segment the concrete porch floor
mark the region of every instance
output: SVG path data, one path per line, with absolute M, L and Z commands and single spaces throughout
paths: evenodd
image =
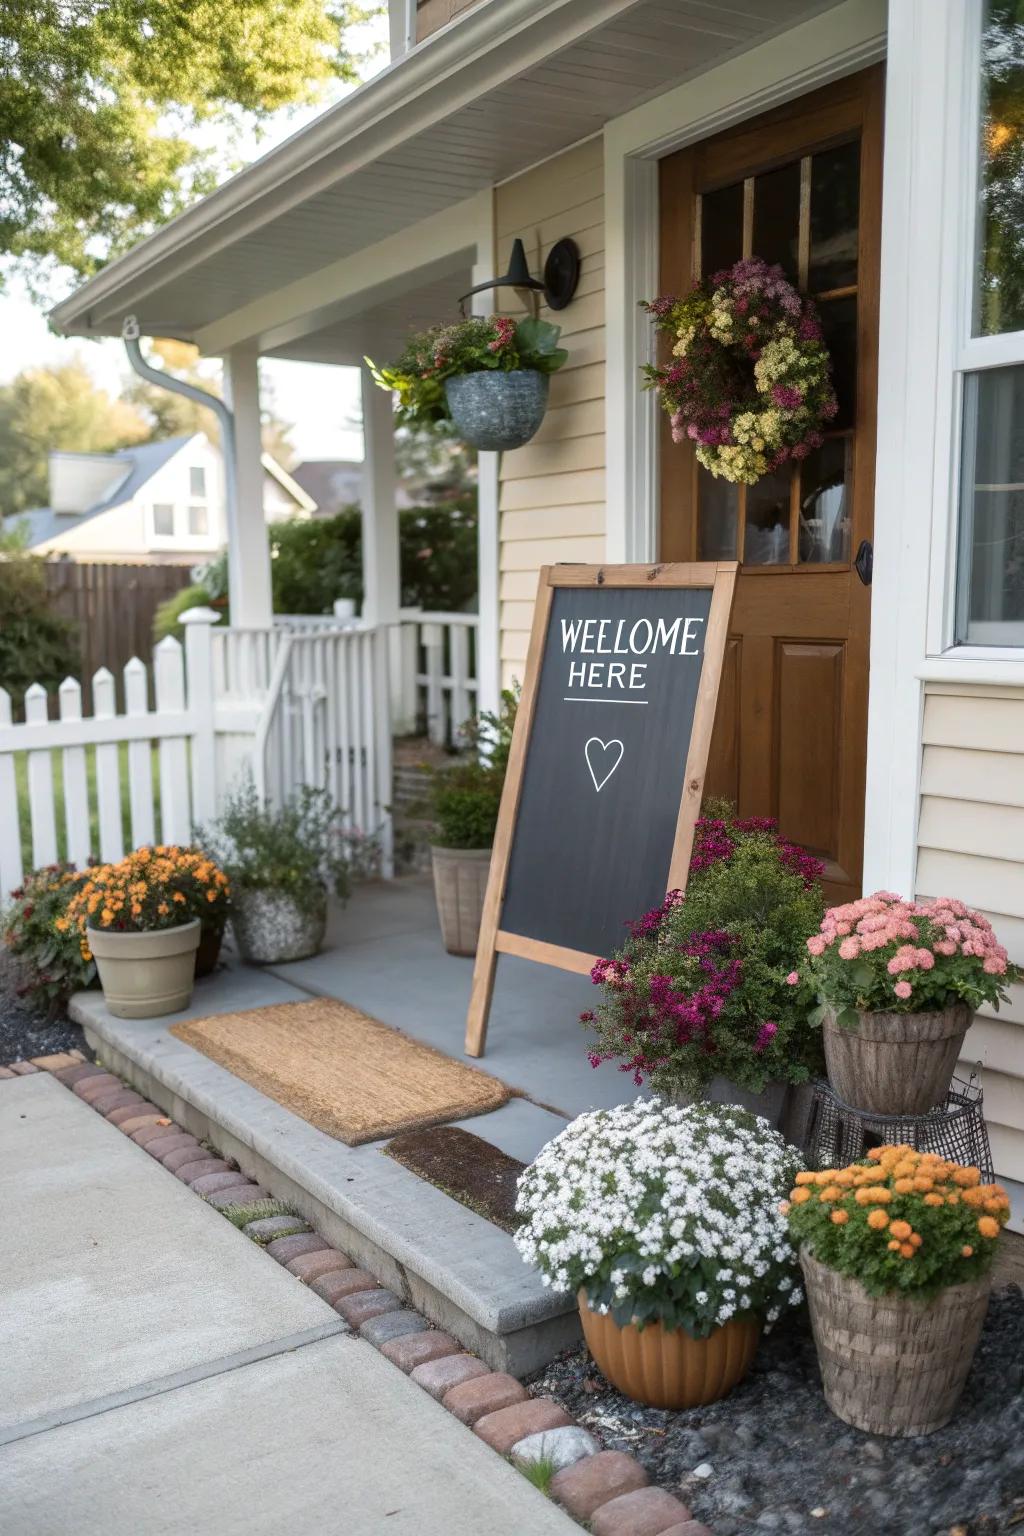
M 496 1367 L 522 1373 L 534 1368 L 578 1336 L 574 1300 L 554 1295 L 523 1265 L 508 1235 L 381 1154 L 382 1142 L 353 1148 L 334 1140 L 174 1037 L 168 1027 L 179 1020 L 317 996 L 340 999 L 454 1057 L 461 1057 L 473 962 L 446 955 L 441 944 L 430 878 L 413 876 L 360 887 L 349 906 L 333 908 L 324 952 L 311 960 L 265 969 L 244 966 L 231 956 L 214 976 L 197 984 L 189 1012 L 166 1019 L 130 1021 L 112 1018 L 98 993 L 78 994 L 70 1010 L 104 1060 L 195 1133 L 206 1137 L 280 1198 L 289 1200 L 329 1238 Z M 637 1090 L 613 1065 L 591 1069 L 578 1013 L 592 1001 L 590 980 L 504 956 L 499 961 L 486 1057 L 478 1065 L 514 1089 L 516 1096 L 497 1110 L 459 1123 L 525 1163 L 578 1112 L 627 1101 Z

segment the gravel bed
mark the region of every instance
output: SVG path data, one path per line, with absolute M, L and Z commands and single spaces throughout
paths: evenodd
M 933 1435 L 908 1439 L 876 1438 L 848 1427 L 826 1408 L 805 1312 L 791 1316 L 763 1341 L 750 1377 L 727 1398 L 708 1407 L 676 1413 L 639 1407 L 609 1386 L 583 1349 L 564 1353 L 528 1383 L 533 1394 L 553 1397 L 608 1447 L 629 1452 L 643 1463 L 653 1482 L 679 1495 L 717 1536 L 761 1536 L 762 1532 L 819 1533 L 835 1536 L 1024 1536 L 1024 1294 L 1015 1283 L 994 1294 L 974 1365 L 953 1423 Z
M 17 976 L 9 956 L 0 948 L 0 1065 L 21 1059 L 78 1049 L 92 1058 L 82 1030 L 61 1013 L 51 1020 L 34 1012 L 26 1002 L 17 996 Z

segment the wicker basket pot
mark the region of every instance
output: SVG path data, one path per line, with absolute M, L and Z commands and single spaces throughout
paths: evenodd
M 310 957 L 319 952 L 325 935 L 327 916 L 326 891 L 322 886 L 318 892 L 312 892 L 309 902 L 299 906 L 290 894 L 277 890 L 236 888 L 234 892 L 231 922 L 240 954 L 245 961 L 257 964 L 284 963 Z
M 958 1003 L 940 1011 L 918 1012 L 859 1012 L 856 1026 L 840 1025 L 831 1009 L 823 1019 L 823 1041 L 828 1077 L 838 1096 L 853 1108 L 888 1115 L 922 1115 L 944 1102 L 972 1015 L 968 1005 Z
M 435 894 L 443 944 L 449 954 L 475 957 L 490 865 L 491 849 L 451 849 L 434 846 L 431 851 Z
M 729 1393 L 748 1373 L 759 1343 L 761 1327 L 757 1321 L 732 1319 L 703 1339 L 695 1339 L 683 1330 L 668 1330 L 659 1323 L 649 1323 L 642 1329 L 632 1324 L 621 1328 L 610 1315 L 602 1315 L 589 1308 L 584 1290 L 577 1297 L 587 1347 L 604 1376 L 627 1397 L 652 1407 L 676 1410 L 712 1403 Z
M 145 932 L 120 932 L 102 929 L 88 929 L 88 942 L 95 959 L 107 1009 L 116 1017 L 128 1019 L 158 1017 L 188 1008 L 192 996 L 196 953 L 200 937 L 200 921 L 196 919 L 167 929 Z
M 927 1304 L 910 1295 L 871 1296 L 857 1280 L 822 1265 L 805 1245 L 800 1254 L 825 1397 L 830 1409 L 842 1420 L 869 1433 L 901 1437 L 932 1433 L 950 1422 L 973 1360 L 988 1305 L 992 1276 L 946 1289 Z

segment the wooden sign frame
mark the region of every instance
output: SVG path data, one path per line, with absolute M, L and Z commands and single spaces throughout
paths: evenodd
M 666 889 L 685 889 L 696 821 L 700 809 L 738 566 L 736 561 L 632 565 L 555 565 L 541 568 L 525 671 L 525 679 L 513 734 L 491 858 L 466 1026 L 465 1054 L 474 1057 L 483 1056 L 498 954 L 510 954 L 586 975 L 600 957 L 502 930 L 500 921 L 554 593 L 558 588 L 654 588 L 711 589 L 712 595 L 699 682 Z

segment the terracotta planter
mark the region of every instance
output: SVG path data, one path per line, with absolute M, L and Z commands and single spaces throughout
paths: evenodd
M 124 1018 L 158 1017 L 182 1010 L 188 1006 L 192 996 L 196 953 L 200 936 L 200 922 L 196 919 L 180 926 L 152 932 L 126 933 L 89 928 L 88 942 L 94 956 L 107 1007 L 114 1016 Z
M 475 957 L 490 865 L 491 849 L 448 849 L 434 846 L 431 850 L 435 894 L 443 944 L 449 954 Z
M 992 1276 L 944 1290 L 928 1304 L 908 1295 L 871 1296 L 857 1280 L 826 1267 L 805 1247 L 799 1254 L 805 1278 L 811 1321 L 827 1404 L 840 1419 L 868 1433 L 908 1437 L 930 1433 L 950 1422 L 974 1357 L 988 1305 Z
M 232 926 L 241 957 L 251 964 L 277 964 L 311 957 L 319 952 L 325 935 L 327 916 L 326 890 L 321 886 L 301 908 L 288 893 L 267 889 L 248 890 L 235 888 L 232 894 Z
M 922 1115 L 944 1102 L 972 1014 L 966 1004 L 959 1003 L 937 1012 L 859 1012 L 856 1026 L 840 1026 L 831 1010 L 823 1019 L 823 1041 L 828 1077 L 836 1093 L 851 1107 L 884 1115 Z
M 641 1329 L 632 1324 L 621 1328 L 610 1315 L 604 1316 L 588 1308 L 585 1291 L 577 1297 L 587 1347 L 604 1376 L 629 1398 L 653 1407 L 677 1410 L 708 1404 L 726 1395 L 747 1375 L 756 1353 L 762 1329 L 757 1322 L 734 1319 L 713 1331 L 706 1339 L 695 1339 L 682 1330 L 669 1331 L 656 1322 Z
M 224 934 L 225 922 L 215 924 L 202 924 L 200 938 L 196 954 L 195 975 L 197 979 L 212 974 L 218 962 Z
M 547 406 L 550 382 L 549 376 L 534 370 L 488 371 L 452 376 L 445 381 L 445 393 L 454 426 L 461 439 L 478 450 L 505 451 L 521 447 L 534 436 L 543 421 Z

